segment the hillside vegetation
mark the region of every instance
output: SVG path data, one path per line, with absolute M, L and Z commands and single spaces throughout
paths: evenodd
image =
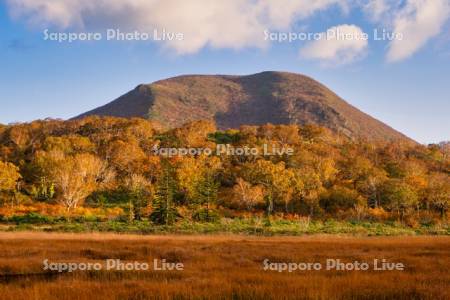
M 158 232 L 157 225 L 174 226 L 182 231 L 222 231 L 277 234 L 282 233 L 333 232 L 354 232 L 384 233 L 372 222 L 381 222 L 393 227 L 388 230 L 407 233 L 401 226 L 416 232 L 448 233 L 448 211 L 450 199 L 450 148 L 448 143 L 425 146 L 407 143 L 371 142 L 361 139 L 355 140 L 314 125 L 283 125 L 241 126 L 239 130 L 218 130 L 212 121 L 196 121 L 175 129 L 165 130 L 154 122 L 137 118 L 88 117 L 70 121 L 49 120 L 0 127 L 0 215 L 4 224 L 60 224 L 60 222 L 91 221 L 95 230 L 120 230 L 115 223 L 104 229 L 97 222 L 120 222 L 124 226 L 132 225 L 133 231 Z M 217 145 L 228 145 L 229 149 L 256 149 L 255 154 L 216 153 Z M 201 151 L 189 154 L 167 155 L 168 148 L 178 150 L 185 148 Z M 265 147 L 269 149 L 291 149 L 292 153 L 265 155 L 263 151 Z M 212 149 L 211 153 L 201 152 L 202 149 Z

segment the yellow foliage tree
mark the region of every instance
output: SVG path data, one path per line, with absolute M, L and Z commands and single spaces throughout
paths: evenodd
M 107 168 L 105 163 L 99 158 L 91 154 L 86 153 L 71 155 L 67 155 L 60 151 L 55 150 L 50 152 L 43 152 L 39 154 L 39 163 L 44 172 L 50 179 L 54 183 L 59 194 L 59 202 L 65 206 L 69 210 L 75 208 L 83 202 L 85 198 L 97 189 L 111 181 L 113 177 L 113 173 Z
M 17 167 L 13 164 L 8 162 L 4 162 L 0 161 L 0 192 L 8 195 L 9 194 L 16 189 L 17 182 L 21 177 L 18 167 Z

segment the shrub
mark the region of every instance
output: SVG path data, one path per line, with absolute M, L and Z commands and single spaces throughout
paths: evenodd
M 214 223 L 219 221 L 220 220 L 220 216 L 216 210 L 204 208 L 202 208 L 195 211 L 192 216 L 193 220 L 200 222 L 205 222 Z
M 25 215 L 15 215 L 10 218 L 10 221 L 14 222 L 17 224 L 49 224 L 53 223 L 54 219 L 51 217 L 32 212 L 29 213 Z
M 376 221 L 383 221 L 388 219 L 389 217 L 389 213 L 384 210 L 383 208 L 379 207 L 377 208 L 369 208 L 368 211 L 369 216 L 371 220 Z
M 347 210 L 355 207 L 360 202 L 360 197 L 357 191 L 349 189 L 345 187 L 338 186 L 331 189 L 331 190 L 325 193 L 321 196 L 320 203 L 321 207 L 328 212 L 333 213 L 339 210 Z

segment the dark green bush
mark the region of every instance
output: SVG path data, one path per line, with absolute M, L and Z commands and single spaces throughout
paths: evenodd
M 31 212 L 25 215 L 15 215 L 10 218 L 8 220 L 17 224 L 51 224 L 54 222 L 54 218 L 53 218 L 49 216 L 45 216 L 37 213 Z
M 192 216 L 193 220 L 197 221 L 198 222 L 205 222 L 214 223 L 219 221 L 220 220 L 220 216 L 216 210 L 204 208 L 202 208 L 195 211 Z

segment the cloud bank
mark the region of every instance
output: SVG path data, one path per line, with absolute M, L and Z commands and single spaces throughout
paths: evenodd
M 428 40 L 438 35 L 441 31 L 444 25 L 450 16 L 450 2 L 447 0 L 409 0 L 403 8 L 395 16 L 393 23 L 393 31 L 403 33 L 404 40 L 393 40 L 389 46 L 387 57 L 388 61 L 393 62 L 405 59 L 411 56 L 426 44 Z
M 330 28 L 325 32 L 321 33 L 321 38 L 310 43 L 300 51 L 301 56 L 306 58 L 319 60 L 327 64 L 331 63 L 340 65 L 349 63 L 355 61 L 363 56 L 368 45 L 368 40 L 364 36 L 362 29 L 355 25 L 349 25 L 345 24 L 343 25 L 337 26 Z
M 318 13 L 336 8 L 345 13 L 353 9 L 362 9 L 372 23 L 385 26 L 396 32 L 402 32 L 405 38 L 401 41 L 393 41 L 388 44 L 387 61 L 394 62 L 408 58 L 425 46 L 428 41 L 439 34 L 450 16 L 450 0 L 314 0 L 231 0 L 221 1 L 199 0 L 60 0 L 6 0 L 11 16 L 19 20 L 24 20 L 33 28 L 54 27 L 64 30 L 68 29 L 93 30 L 108 28 L 119 28 L 123 30 L 139 30 L 149 32 L 155 29 L 183 33 L 184 40 L 165 41 L 164 46 L 173 50 L 178 54 L 193 54 L 205 47 L 239 49 L 251 47 L 260 48 L 268 47 L 269 42 L 263 39 L 263 30 L 290 30 L 297 23 L 313 16 Z M 347 62 L 355 61 L 367 47 L 367 43 L 343 43 L 338 40 L 321 40 L 312 42 L 300 51 L 304 57 L 325 60 L 342 59 Z M 344 30 L 358 30 L 357 26 L 335 25 Z
M 89 29 L 94 28 L 116 28 L 149 31 L 162 28 L 174 32 L 182 32 L 185 37 L 184 41 L 170 41 L 168 45 L 178 53 L 183 54 L 194 53 L 206 46 L 210 46 L 214 48 L 225 48 L 264 47 L 266 43 L 262 37 L 264 29 L 268 28 L 281 29 L 289 28 L 294 20 L 307 18 L 317 11 L 326 9 L 334 5 L 344 6 L 345 0 L 320 0 L 316 1 L 302 0 L 293 1 L 289 0 L 229 0 L 225 1 L 193 0 L 188 1 L 170 0 L 64 0 L 57 1 L 47 0 L 8 0 L 11 15 L 16 18 L 25 18 L 31 26 L 56 26 L 62 29 L 66 29 L 72 27 Z

